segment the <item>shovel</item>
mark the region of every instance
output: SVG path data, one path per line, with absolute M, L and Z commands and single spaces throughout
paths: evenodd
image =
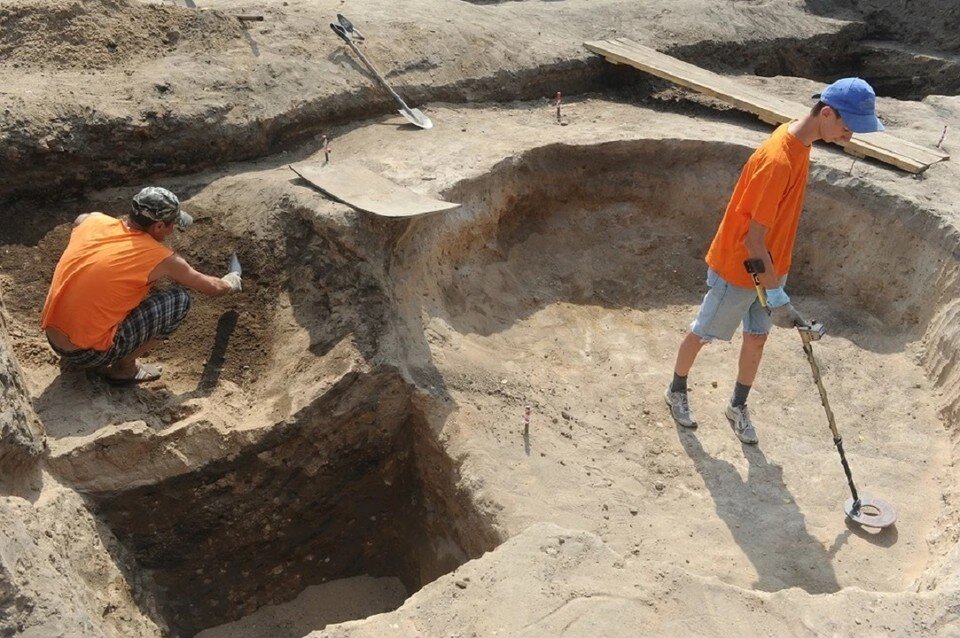
M 390 93 L 399 106 L 399 113 L 409 122 L 422 129 L 429 129 L 433 127 L 431 120 L 418 109 L 409 107 L 397 93 L 393 90 L 375 67 L 360 50 L 353 41 L 353 35 L 360 34 L 346 18 L 338 14 L 339 23 L 331 23 L 330 27 L 337 35 L 347 43 L 354 52 L 363 62 L 383 88 Z

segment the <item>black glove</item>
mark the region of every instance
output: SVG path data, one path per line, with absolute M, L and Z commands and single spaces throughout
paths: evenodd
M 791 303 L 787 303 L 770 309 L 770 316 L 773 324 L 781 328 L 792 328 L 808 325 L 806 320 L 798 313 Z

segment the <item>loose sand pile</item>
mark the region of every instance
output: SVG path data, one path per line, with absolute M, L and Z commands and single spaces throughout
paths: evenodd
M 0 61 L 15 68 L 23 67 L 53 71 L 61 69 L 104 69 L 157 58 L 176 52 L 197 52 L 218 48 L 225 43 L 241 38 L 241 25 L 235 18 L 216 11 L 201 12 L 177 6 L 145 5 L 135 0 L 26 0 L 0 3 Z

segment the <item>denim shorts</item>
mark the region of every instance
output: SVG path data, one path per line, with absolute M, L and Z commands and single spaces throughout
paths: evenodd
M 768 313 L 760 304 L 754 287 L 746 288 L 730 284 L 711 269 L 708 269 L 706 284 L 710 287 L 705 295 L 696 318 L 690 327 L 690 331 L 705 341 L 718 340 L 729 341 L 733 337 L 738 325 L 742 322 L 744 334 L 765 335 L 769 333 L 772 323 Z M 782 286 L 785 282 L 786 276 L 779 281 Z

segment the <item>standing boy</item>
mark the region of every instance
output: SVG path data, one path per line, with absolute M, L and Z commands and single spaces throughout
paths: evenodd
M 674 419 L 681 427 L 694 428 L 698 425 L 690 408 L 687 392 L 687 377 L 701 348 L 714 339 L 730 340 L 742 321 L 743 339 L 739 357 L 737 381 L 725 414 L 738 438 L 744 443 L 755 444 L 759 440 L 745 403 L 758 370 L 770 324 L 787 329 L 806 323 L 793 306 L 783 287 L 791 265 L 793 248 L 807 182 L 810 148 L 814 141 L 848 142 L 853 133 L 870 133 L 884 130 L 875 112 L 875 93 L 871 86 L 861 78 L 844 78 L 828 86 L 810 112 L 802 118 L 782 125 L 751 155 L 742 171 L 717 232 L 706 256 L 708 289 L 697 315 L 679 349 L 672 382 L 664 396 Z M 747 259 L 761 260 L 765 266 L 758 279 L 766 290 L 769 312 L 759 304 L 751 275 L 745 270 L 744 263 Z

